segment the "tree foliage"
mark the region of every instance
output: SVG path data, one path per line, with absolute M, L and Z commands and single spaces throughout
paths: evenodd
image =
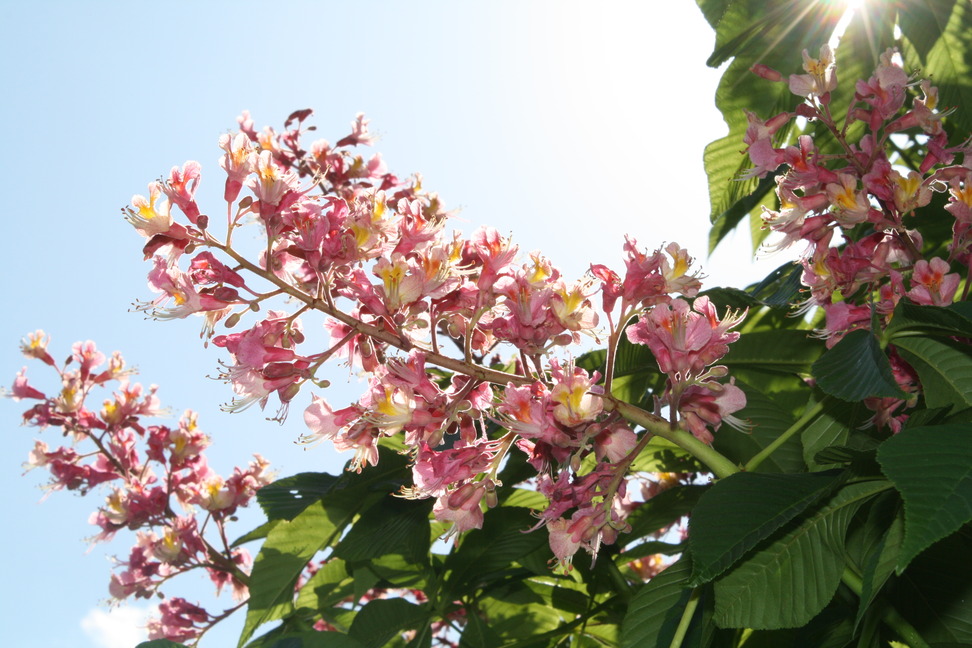
M 507 242 L 490 233 L 429 253 L 446 214 L 437 197 L 350 150 L 369 141 L 362 119 L 336 146 L 299 143 L 309 111 L 294 112 L 281 133 L 257 133 L 244 114 L 239 137 L 224 139 L 229 231 L 221 241 L 191 195 L 194 169 L 188 165 L 157 187 L 189 220 L 176 227 L 153 195 L 129 209 L 129 219 L 146 237 L 146 256 L 158 254 L 152 282 L 164 295 L 145 308 L 169 318 L 203 312 L 209 325 L 235 326 L 271 296 L 290 295 L 301 312 L 325 313 L 335 346 L 318 354 L 296 353 L 303 339 L 295 317 L 274 313 L 244 333 L 214 337 L 235 359 L 226 376 L 242 401 L 287 405 L 300 389 L 324 384 L 318 369 L 340 349 L 376 376 L 361 402 L 337 411 L 318 396 L 304 414 L 313 436 L 357 453 L 343 475 L 304 473 L 265 483 L 259 469 L 246 473 L 267 522 L 232 542 L 199 544 L 199 559 L 178 558 L 246 594 L 241 648 L 381 647 L 734 646 L 954 646 L 972 643 L 972 525 L 972 311 L 968 303 L 972 234 L 972 6 L 964 0 L 865 3 L 849 21 L 832 57 L 827 50 L 845 7 L 827 1 L 699 0 L 717 40 L 708 64 L 726 66 L 716 98 L 730 132 L 704 151 L 712 210 L 711 246 L 745 223 L 758 243 L 808 244 L 808 255 L 745 290 L 701 287 L 677 245 L 650 255 L 628 240 L 625 276 L 595 264 L 590 282 L 569 286 L 541 257 L 513 270 Z M 49 399 L 20 378 L 13 395 L 40 401 L 27 420 L 85 434 L 112 457 L 111 435 L 153 408 L 92 420 L 63 393 Z M 220 483 L 187 475 L 173 453 L 167 461 L 169 482 L 200 480 L 196 490 L 167 489 L 163 495 L 206 509 L 220 530 L 243 495 L 219 501 Z M 222 618 L 179 603 L 144 648 L 182 645 Z M 597 293 L 608 330 L 604 346 L 567 361 L 556 356 L 590 328 Z M 244 213 L 251 213 L 268 236 L 261 260 L 240 254 L 229 242 Z M 75 355 L 81 373 L 57 368 L 65 384 L 103 385 L 121 374 L 94 373 L 92 351 Z M 227 265 L 199 255 L 184 275 L 171 261 L 199 247 L 226 255 Z M 124 580 L 135 571 L 135 553 L 118 581 L 140 596 L 159 588 Z M 38 335 L 24 349 L 54 367 Z M 129 465 L 104 468 L 135 488 Z M 151 523 L 176 528 L 169 505 Z M 257 293 L 241 276 L 260 277 L 272 289 Z M 102 527 L 143 524 L 119 513 Z M 384 211 L 394 212 L 400 232 L 392 237 Z M 72 483 L 83 490 L 97 482 L 89 473 Z M 435 269 L 450 263 L 461 269 L 447 279 Z M 36 454 L 38 466 L 66 459 Z M 254 547 L 252 570 L 240 548 Z M 361 268 L 374 261 L 375 285 Z M 495 359 L 502 342 L 514 352 Z M 314 187 L 324 197 L 303 203 Z M 237 201 L 244 184 L 255 194 Z

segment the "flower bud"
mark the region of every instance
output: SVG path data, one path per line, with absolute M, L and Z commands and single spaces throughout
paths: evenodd
M 763 64 L 755 64 L 750 69 L 751 72 L 764 79 L 774 82 L 780 82 L 784 80 L 782 74 L 776 70 Z

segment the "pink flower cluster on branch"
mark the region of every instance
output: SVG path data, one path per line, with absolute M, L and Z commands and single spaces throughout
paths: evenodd
M 802 308 L 822 307 L 826 320 L 819 333 L 831 347 L 851 330 L 871 328 L 876 313 L 878 326 L 885 327 L 900 299 L 923 305 L 945 306 L 969 294 L 957 295 L 961 277 L 956 268 L 972 266 L 972 145 L 968 139 L 951 147 L 941 119 L 949 112 L 937 110 L 938 91 L 928 81 L 911 78 L 898 64 L 895 50 L 885 51 L 870 79 L 858 81 L 844 116 L 831 114 L 832 93 L 838 88 L 833 55 L 825 46 L 816 60 L 804 53 L 806 75 L 790 76 L 790 89 L 805 100 L 792 112 L 782 113 L 764 121 L 752 114 L 745 140 L 754 167 L 749 176 L 762 176 L 785 164 L 785 171 L 776 177 L 779 210 L 764 209 L 764 226 L 779 235 L 772 248 L 780 249 L 801 241 L 807 243 L 802 280 L 808 296 Z M 916 210 L 928 206 L 934 193 L 948 193 L 945 209 L 955 219 L 947 258 L 925 256 L 922 237 L 912 225 Z M 921 390 L 915 373 L 892 349 L 889 356 L 897 383 L 912 396 L 907 399 L 868 399 L 875 423 L 899 431 Z M 773 141 L 776 132 L 796 116 L 822 123 L 842 152 L 822 154 L 811 136 L 800 136 L 795 146 L 776 147 Z M 891 154 L 895 137 L 909 131 L 921 144 L 907 148 L 924 154 L 912 159 L 900 151 Z M 782 81 L 780 73 L 758 65 L 753 71 L 771 81 Z M 858 141 L 848 139 L 849 127 L 859 121 L 864 127 Z
M 27 382 L 26 368 L 17 375 L 10 396 L 37 402 L 24 413 L 24 423 L 40 429 L 58 428 L 69 443 L 53 449 L 44 441 L 37 440 L 26 464 L 27 468 L 46 468 L 51 475 L 48 490 L 66 489 L 86 494 L 99 487 L 108 492 L 103 504 L 89 519 L 100 531 L 91 539 L 95 542 L 109 541 L 121 530 L 135 531 L 136 541 L 126 560 L 117 561 L 108 587 L 113 600 L 162 596 L 161 586 L 177 575 L 203 569 L 219 591 L 228 585 L 237 601 L 245 601 L 251 559 L 246 549 L 229 546 L 225 527 L 239 507 L 248 505 L 259 488 L 271 481 L 267 462 L 259 455 L 245 468 L 237 468 L 225 479 L 209 466 L 204 453 L 211 441 L 198 427 L 194 412 L 186 412 L 174 426 L 148 424 L 143 421 L 163 414 L 154 387 L 146 391 L 139 384 L 128 381 L 132 373 L 117 352 L 107 360 L 92 342 L 76 343 L 63 367 L 58 365 L 47 351 L 48 338 L 40 331 L 28 336 L 21 347 L 25 355 L 42 361 L 56 371 L 62 389 L 50 397 Z M 180 598 L 171 598 L 160 604 L 161 618 L 150 623 L 150 636 L 178 641 L 193 639 L 233 610 L 214 615 Z M 100 390 L 112 390 L 99 408 L 91 404 Z
M 225 236 L 215 236 L 215 221 L 194 202 L 200 167 L 195 161 L 173 169 L 167 180 L 149 185 L 149 197 L 134 196 L 126 217 L 147 240 L 143 250 L 153 263 L 149 285 L 161 296 L 138 308 L 159 318 L 202 316 L 207 340 L 220 320 L 231 328 L 272 300 L 275 308 L 245 330 L 214 336 L 211 342 L 231 353 L 222 375 L 236 393 L 229 410 L 279 400 L 278 419 L 305 385 L 324 385 L 317 375 L 328 360 L 341 356 L 363 371 L 369 384 L 358 402 L 337 410 L 317 394 L 305 411 L 306 443 L 329 440 L 340 450 L 353 450 L 353 471 L 377 462 L 380 439 L 401 434 L 413 460 L 413 484 L 402 495 L 436 500 L 432 513 L 456 534 L 482 526 L 484 508 L 495 505 L 499 468 L 510 450 L 517 447 L 537 470 L 541 491 L 556 504 L 537 515 L 549 526 L 556 557 L 565 566 L 580 546 L 595 554 L 601 542 L 613 542 L 632 506 L 625 497 L 628 468 L 650 433 L 640 435 L 604 402 L 614 365 L 605 367 L 605 382 L 574 365 L 569 352 L 585 335 L 596 336 L 600 316 L 594 302 L 598 290 L 610 328 L 611 357 L 628 321 L 670 308 L 673 293 L 694 298 L 701 282 L 689 272 L 692 260 L 676 243 L 649 255 L 628 239 L 625 279 L 603 266 L 592 266 L 592 277 L 571 282 L 539 251 L 520 261 L 517 246 L 494 229 L 482 227 L 467 238 L 445 230 L 449 214 L 436 194 L 425 191 L 418 176 L 403 180 L 389 172 L 378 154 L 366 159 L 355 148 L 373 142 L 361 115 L 335 146 L 324 140 L 302 144 L 310 111 L 295 112 L 281 131 L 255 129 L 247 113 L 239 118 L 240 132 L 220 137 L 226 207 Z M 708 442 L 721 421 L 746 403 L 740 389 L 718 383 L 715 369 L 679 377 L 672 393 L 674 427 L 645 413 L 658 434 L 680 427 Z M 711 364 L 725 353 L 736 318 L 719 321 L 698 299 L 695 313 L 712 326 L 705 342 L 695 331 L 686 350 Z M 328 348 L 306 350 L 305 318 L 316 311 L 332 340 Z M 234 232 L 251 223 L 260 228 L 263 239 L 257 254 L 244 254 L 233 245 Z M 565 524 L 572 529 L 569 543 L 558 539 Z M 489 433 L 496 423 L 507 430 L 497 439 Z M 582 468 L 584 458 L 594 454 L 594 469 Z M 183 223 L 174 222 L 172 205 L 184 215 Z M 432 373 L 434 365 L 452 374 Z

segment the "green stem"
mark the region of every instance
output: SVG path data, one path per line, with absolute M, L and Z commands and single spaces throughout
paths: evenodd
M 677 427 L 673 427 L 669 422 L 647 411 L 608 395 L 604 395 L 605 408 L 615 411 L 627 420 L 643 427 L 649 432 L 670 441 L 690 454 L 704 464 L 719 478 L 724 478 L 741 470 L 727 458 L 710 446 L 700 441 L 691 434 Z
M 680 648 L 689 628 L 700 598 L 700 590 L 697 588 L 692 590 L 690 598 L 685 607 L 678 626 L 670 644 L 670 648 Z
M 803 428 L 809 421 L 817 416 L 828 402 L 830 396 L 826 396 L 804 412 L 800 419 L 797 421 L 774 441 L 753 457 L 749 461 L 743 469 L 748 472 L 754 472 L 759 465 L 782 445 Z
M 900 615 L 893 606 L 888 606 L 884 612 L 882 620 L 890 628 L 912 648 L 930 648 L 930 646 L 910 623 Z M 841 580 L 850 589 L 859 597 L 862 592 L 863 584 L 860 576 L 849 568 L 845 567 Z

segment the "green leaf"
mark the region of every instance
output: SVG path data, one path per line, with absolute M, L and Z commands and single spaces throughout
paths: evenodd
M 682 517 L 690 513 L 702 495 L 709 487 L 697 485 L 686 485 L 671 488 L 659 493 L 636 508 L 626 520 L 632 529 L 626 537 L 633 538 L 641 538 L 666 527 L 677 521 Z
M 972 337 L 972 319 L 963 313 L 959 304 L 955 304 L 947 307 L 923 306 L 915 305 L 903 300 L 897 306 L 887 330 L 888 337 L 893 343 L 898 337 L 912 336 L 916 332 L 934 335 Z
M 521 507 L 536 510 L 541 510 L 546 508 L 548 504 L 547 498 L 540 493 L 534 490 L 523 488 L 513 488 L 511 494 L 502 502 L 502 506 L 517 507 Z
M 334 490 L 335 486 L 340 482 L 340 477 L 322 473 L 302 473 L 278 480 L 260 489 L 257 493 L 257 500 L 266 515 L 271 522 L 280 519 L 291 520 L 302 512 L 308 506 Z
M 902 495 L 905 512 L 905 536 L 896 571 L 900 574 L 915 557 L 933 543 L 950 534 L 972 519 L 972 425 L 953 424 L 907 430 L 884 442 L 878 450 L 878 459 L 885 473 Z
M 888 487 L 887 482 L 876 480 L 849 484 L 808 518 L 794 522 L 738 564 L 730 571 L 715 581 L 715 623 L 721 627 L 768 629 L 798 627 L 807 623 L 829 603 L 838 586 L 843 569 L 843 542 L 850 520 L 863 503 Z
M 876 337 L 868 331 L 856 330 L 849 333 L 813 364 L 813 373 L 820 388 L 826 393 L 846 401 L 855 402 L 870 397 L 883 397 L 908 398 L 906 394 L 899 388 L 891 372 L 890 362 L 880 347 Z
M 447 588 L 454 596 L 459 597 L 489 581 L 502 578 L 510 569 L 512 563 L 547 544 L 547 533 L 542 530 L 527 532 L 537 521 L 525 508 L 499 507 L 486 515 L 482 529 L 469 531 L 461 540 L 457 548 L 450 553 L 445 562 Z
M 692 570 L 690 562 L 687 558 L 682 558 L 640 588 L 638 592 L 630 602 L 621 627 L 621 648 L 668 648 L 674 636 L 693 591 L 688 583 Z M 701 609 L 697 609 L 695 622 L 698 622 Z
M 753 296 L 760 298 L 766 306 L 788 308 L 790 304 L 795 302 L 802 287 L 801 278 L 804 269 L 800 264 L 793 262 L 787 262 L 771 272 L 762 280 L 751 287 L 750 292 Z M 764 297 L 759 296 L 766 291 L 770 291 L 768 295 Z
M 746 407 L 735 415 L 753 426 L 747 431 L 740 431 L 724 426 L 716 433 L 713 446 L 734 463 L 744 465 L 754 456 L 779 438 L 796 420 L 790 411 L 780 404 L 783 399 L 780 394 L 770 394 L 751 385 L 748 381 L 754 379 L 754 371 L 745 373 L 745 380 L 737 381 L 737 385 L 745 392 L 747 400 Z M 792 437 L 781 446 L 760 465 L 760 472 L 801 472 L 805 469 L 800 443 L 796 437 Z M 764 383 L 764 389 L 790 382 L 788 377 Z
M 259 645 L 259 648 L 363 648 L 361 643 L 349 636 L 342 633 L 330 631 L 312 631 L 297 633 L 287 633 L 274 638 L 271 642 Z M 253 643 L 246 648 L 258 648 Z
M 241 647 L 251 637 L 256 628 L 266 622 L 281 618 L 293 609 L 294 587 L 298 577 L 309 561 L 320 549 L 336 538 L 353 517 L 354 512 L 334 506 L 326 507 L 319 501 L 309 506 L 292 520 L 281 521 L 269 534 L 254 562 L 246 620 L 239 644 Z
M 841 483 L 842 471 L 783 475 L 760 473 L 737 473 L 719 481 L 703 495 L 693 512 L 689 525 L 689 545 L 694 567 L 691 585 L 697 585 L 709 581 L 726 571 L 751 549 L 807 509 L 831 493 Z
M 897 506 L 899 502 L 889 499 L 884 507 L 875 507 L 868 519 L 868 525 L 879 534 L 877 540 L 866 557 L 862 572 L 862 588 L 857 615 L 855 619 L 855 626 L 861 623 L 871 603 L 894 572 L 901 549 L 904 536 L 904 520 L 899 511 L 893 511 L 890 523 L 885 525 L 879 518 L 884 511 L 879 509 L 892 505 Z
M 349 561 L 362 561 L 392 553 L 399 554 L 414 562 L 426 563 L 430 545 L 429 520 L 432 504 L 431 500 L 422 501 L 410 500 L 387 495 L 377 504 L 364 511 L 335 549 L 335 555 Z
M 174 642 L 167 639 L 158 639 L 139 643 L 135 648 L 188 648 L 183 644 Z
M 967 558 L 972 555 L 972 531 L 968 527 L 937 543 L 917 558 L 897 580 L 889 602 L 914 626 L 917 632 L 932 646 L 972 646 L 972 561 Z
M 902 358 L 910 364 L 918 374 L 921 384 L 926 406 L 932 408 L 954 406 L 956 411 L 972 407 L 972 348 L 951 341 L 925 337 L 902 337 L 894 340 L 894 344 Z
M 353 579 L 348 572 L 344 561 L 338 558 L 329 558 L 307 581 L 298 593 L 296 607 L 316 611 L 350 597 L 353 593 Z
M 374 499 L 398 491 L 405 482 L 407 458 L 382 445 L 379 449 L 379 463 L 359 473 L 345 472 L 338 476 L 321 473 L 303 473 L 281 479 L 257 491 L 258 502 L 270 520 L 283 519 L 292 519 L 309 505 L 326 497 L 329 505 L 335 504 L 345 507 L 364 505 L 364 498 Z
M 358 613 L 349 631 L 349 635 L 360 643 L 365 648 L 382 648 L 393 638 L 407 630 L 417 629 L 425 623 L 429 617 L 429 612 L 425 605 L 418 605 L 400 598 L 370 600 Z
M 501 644 L 502 640 L 474 610 L 467 610 L 466 617 L 467 622 L 460 638 L 459 648 L 492 648 Z
M 427 582 L 430 574 L 429 555 L 424 556 L 422 560 L 413 560 L 398 554 L 391 553 L 370 560 L 367 564 L 369 568 L 382 581 L 392 586 L 425 590 L 428 586 Z M 361 570 L 356 568 L 355 572 L 356 577 Z
M 969 26 L 972 22 L 972 5 L 964 0 L 953 4 L 945 22 L 944 3 L 940 0 L 926 0 L 926 4 L 931 7 L 936 25 L 934 30 L 919 37 L 918 30 L 928 25 L 928 20 L 923 24 L 902 13 L 902 32 L 907 25 L 910 31 L 902 49 L 906 69 L 919 68 L 923 76 L 930 77 L 939 90 L 939 110 L 958 107 L 956 112 L 946 118 L 946 126 L 956 143 L 967 137 L 972 128 L 972 113 L 967 109 L 972 103 L 972 36 Z M 932 45 L 923 58 L 921 52 Z M 934 38 L 937 32 L 942 35 L 938 38 Z
M 503 645 L 523 645 L 536 635 L 557 631 L 566 621 L 574 619 L 575 615 L 569 615 L 553 607 L 549 598 L 545 597 L 528 583 L 521 580 L 502 584 L 490 588 L 487 595 L 481 597 L 478 602 L 480 610 L 488 621 L 491 629 L 498 635 L 505 640 Z
M 932 48 L 939 40 L 944 32 L 956 0 L 923 0 L 919 2 L 906 2 L 900 4 L 898 21 L 903 36 L 909 40 L 914 47 L 919 58 L 924 61 Z
M 831 399 L 820 414 L 804 428 L 799 437 L 803 447 L 803 458 L 813 471 L 832 467 L 819 455 L 828 448 L 847 445 L 851 431 L 863 425 L 865 417 L 869 417 L 872 413 L 858 404 L 848 404 L 839 400 Z
M 734 376 L 736 370 L 749 368 L 791 374 L 795 374 L 809 372 L 812 365 L 819 358 L 825 349 L 822 341 L 811 337 L 807 331 L 795 330 L 774 330 L 746 333 L 729 346 L 729 351 L 719 363 L 732 367 Z

